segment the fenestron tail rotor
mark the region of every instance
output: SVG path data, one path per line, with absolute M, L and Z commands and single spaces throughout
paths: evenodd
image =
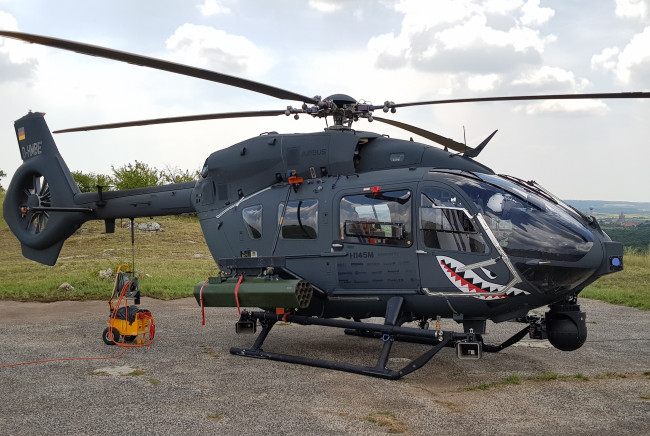
M 51 196 L 49 184 L 41 174 L 33 173 L 30 185 L 23 187 L 22 191 L 23 195 L 22 202 L 22 212 L 26 223 L 25 230 L 32 234 L 38 234 L 44 231 L 49 218 L 49 212 L 40 208 L 49 208 L 51 204 Z

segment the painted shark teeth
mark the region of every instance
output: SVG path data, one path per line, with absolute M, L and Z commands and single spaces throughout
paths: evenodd
M 523 290 L 513 287 L 503 294 L 502 292 L 505 286 L 485 280 L 471 270 L 467 270 L 462 272 L 455 272 L 460 268 L 465 266 L 463 263 L 449 257 L 443 256 L 436 256 L 439 265 L 452 284 L 454 284 L 456 288 L 465 293 L 476 294 L 476 298 L 484 300 L 496 300 L 521 295 L 525 295 L 530 294 Z M 493 275 L 487 275 L 492 278 Z

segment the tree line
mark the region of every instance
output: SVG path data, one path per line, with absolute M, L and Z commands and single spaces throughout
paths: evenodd
M 192 172 L 167 165 L 164 169 L 160 170 L 145 163 L 136 160 L 135 164 L 129 163 L 123 166 L 116 168 L 111 165 L 112 175 L 89 173 L 85 173 L 81 171 L 72 171 L 72 177 L 82 192 L 97 192 L 97 186 L 102 186 L 105 190 L 109 190 L 113 189 L 120 190 L 140 188 L 151 186 L 157 186 L 174 183 L 188 182 L 198 180 L 199 176 L 199 171 Z M 1 183 L 2 178 L 6 177 L 6 173 L 0 169 L 0 193 L 5 190 Z
M 97 186 L 111 189 L 121 190 L 141 188 L 151 186 L 157 186 L 174 183 L 188 182 L 198 180 L 199 176 L 198 171 L 192 173 L 188 170 L 183 170 L 168 165 L 164 169 L 160 170 L 145 163 L 136 160 L 135 164 L 129 163 L 123 166 L 116 168 L 111 165 L 112 175 L 99 174 L 93 173 L 84 173 L 81 171 L 72 171 L 73 178 L 82 192 L 93 192 L 97 191 Z
M 622 243 L 624 247 L 640 253 L 650 253 L 650 223 L 646 222 L 639 225 L 635 228 L 628 228 L 617 226 L 603 226 L 603 228 L 612 240 Z

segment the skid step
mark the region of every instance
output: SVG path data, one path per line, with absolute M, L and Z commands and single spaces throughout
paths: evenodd
M 456 343 L 456 349 L 457 355 L 459 359 L 469 359 L 476 360 L 482 358 L 482 344 L 479 342 L 465 342 L 461 341 Z

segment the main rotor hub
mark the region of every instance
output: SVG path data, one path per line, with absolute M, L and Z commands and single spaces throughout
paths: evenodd
M 372 112 L 377 108 L 369 102 L 362 101 L 358 101 L 346 94 L 334 94 L 322 99 L 318 96 L 313 98 L 318 102 L 314 105 L 310 106 L 303 104 L 301 110 L 288 105 L 284 115 L 288 116 L 294 113 L 294 118 L 298 119 L 300 113 L 308 114 L 314 117 L 325 118 L 331 115 L 334 121 L 334 126 L 345 126 L 350 127 L 352 123 L 359 120 L 359 118 L 366 118 L 371 122 L 373 121 Z M 390 110 L 395 113 L 394 102 L 385 101 L 382 109 L 386 112 Z

